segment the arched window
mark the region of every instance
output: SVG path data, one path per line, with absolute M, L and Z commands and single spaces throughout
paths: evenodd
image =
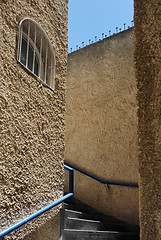
M 39 78 L 43 84 L 49 87 L 53 90 L 54 90 L 55 60 L 55 56 L 54 52 L 53 47 L 48 37 L 40 25 L 39 25 L 33 20 L 29 18 L 24 18 L 26 19 L 21 20 L 19 26 L 18 50 L 17 59 L 20 64 L 21 64 L 33 74 Z

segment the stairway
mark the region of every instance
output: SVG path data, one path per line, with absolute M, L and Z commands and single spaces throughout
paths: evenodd
M 64 202 L 64 206 L 61 210 L 60 236 L 60 240 L 139 240 L 139 227 L 135 225 L 126 223 L 110 216 L 108 216 L 92 208 L 78 200 L 73 197 Z

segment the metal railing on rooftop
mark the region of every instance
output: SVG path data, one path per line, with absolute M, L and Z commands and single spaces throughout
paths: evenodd
M 102 40 L 111 36 L 120 33 L 118 32 L 122 32 L 132 27 L 134 27 L 134 20 L 132 20 L 130 25 L 126 25 L 126 23 L 123 24 L 123 27 L 119 27 L 121 28 L 117 27 L 115 28 L 115 32 L 112 32 L 110 29 L 106 35 L 106 33 L 102 33 L 101 37 L 96 36 L 95 35 L 94 40 L 90 39 L 86 42 L 84 41 L 80 42 L 82 43 L 78 45 L 78 44 L 74 47 L 70 47 L 68 51 L 68 55 L 69 54 L 85 47 L 97 42 Z

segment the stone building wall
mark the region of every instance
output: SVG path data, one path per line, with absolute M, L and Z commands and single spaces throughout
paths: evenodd
M 141 235 L 141 240 L 159 240 L 161 235 L 161 210 L 160 206 L 161 190 L 160 184 L 161 182 L 161 111 L 161 4 L 160 0 L 148 1 L 135 0 L 135 64 L 137 83 L 138 116 L 138 128 L 139 150 L 139 204 Z
M 65 82 L 67 58 L 67 26 L 68 0 L 21 0 L 17 1 L 7 0 L 0 0 L 0 9 L 1 13 L 0 18 L 0 37 L 1 45 L 0 56 L 1 60 L 0 69 L 0 164 L 0 230 L 1 230 L 59 198 L 63 195 L 63 182 L 64 141 L 65 119 Z M 22 67 L 16 60 L 16 44 L 19 20 L 25 17 L 29 17 L 36 21 L 44 30 L 48 36 L 55 50 L 56 60 L 56 67 L 55 74 L 56 88 L 54 92 L 40 84 L 35 77 Z M 60 206 L 48 213 L 17 231 L 11 234 L 11 239 L 21 239 L 29 234 L 39 227 L 39 237 L 41 234 L 42 225 L 45 224 L 55 216 L 58 216 L 53 220 L 53 227 L 50 223 L 51 228 L 48 233 L 58 231 L 59 225 L 59 219 L 58 214 Z M 51 239 L 48 234 L 44 234 L 44 239 Z M 56 228 L 54 230 L 54 221 Z
M 137 183 L 138 181 L 137 132 L 137 122 L 136 83 L 133 64 L 133 28 L 132 28 L 69 54 L 68 61 L 66 111 L 66 123 L 65 160 L 70 163 L 75 165 L 80 168 L 105 180 L 117 181 Z M 95 208 L 108 214 L 132 223 L 138 223 L 138 189 L 118 186 L 110 186 L 110 188 L 95 181 L 78 173 L 75 173 L 75 196 Z

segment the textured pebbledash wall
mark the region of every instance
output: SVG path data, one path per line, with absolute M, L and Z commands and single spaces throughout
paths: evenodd
M 109 180 L 136 183 L 138 182 L 137 134 L 136 82 L 134 74 L 133 59 L 133 28 L 125 31 L 84 48 L 72 53 L 68 57 L 67 89 L 66 108 L 66 141 L 65 160 L 105 180 Z M 138 223 L 138 189 L 118 186 L 112 186 L 108 189 L 106 185 L 102 185 L 95 181 L 76 172 L 75 196 L 90 205 L 108 214 L 132 223 Z
M 21 0 L 17 1 L 9 0 L 0 0 L 0 6 L 1 14 L 0 18 L 1 28 L 1 46 L 0 55 L 1 59 L 0 70 L 0 187 L 0 230 L 1 230 L 59 198 L 63 195 L 63 181 L 64 141 L 65 119 L 65 82 L 67 59 L 67 24 L 68 0 Z M 29 17 L 35 20 L 44 29 L 55 49 L 56 61 L 56 70 L 55 74 L 56 86 L 55 92 L 40 85 L 38 81 L 26 70 L 21 65 L 17 63 L 16 56 L 16 42 L 19 20 L 25 17 Z M 41 226 L 59 213 L 59 207 L 53 210 L 19 230 L 11 235 L 11 239 L 20 239 L 34 230 L 39 227 L 39 235 L 41 235 Z M 58 215 L 53 222 L 53 230 L 51 226 L 50 232 L 56 232 L 59 228 L 59 223 L 55 224 L 56 228 L 54 229 L 54 221 L 58 222 Z M 49 234 L 45 235 L 43 239 L 55 239 L 49 238 Z
M 141 236 L 141 240 L 160 240 L 161 232 L 161 204 L 160 200 L 161 196 L 161 125 L 161 52 L 161 1 L 159 0 L 147 1 L 143 0 L 135 0 L 135 63 L 138 92 L 137 90 L 138 110 L 138 124 L 139 152 L 139 195 Z

